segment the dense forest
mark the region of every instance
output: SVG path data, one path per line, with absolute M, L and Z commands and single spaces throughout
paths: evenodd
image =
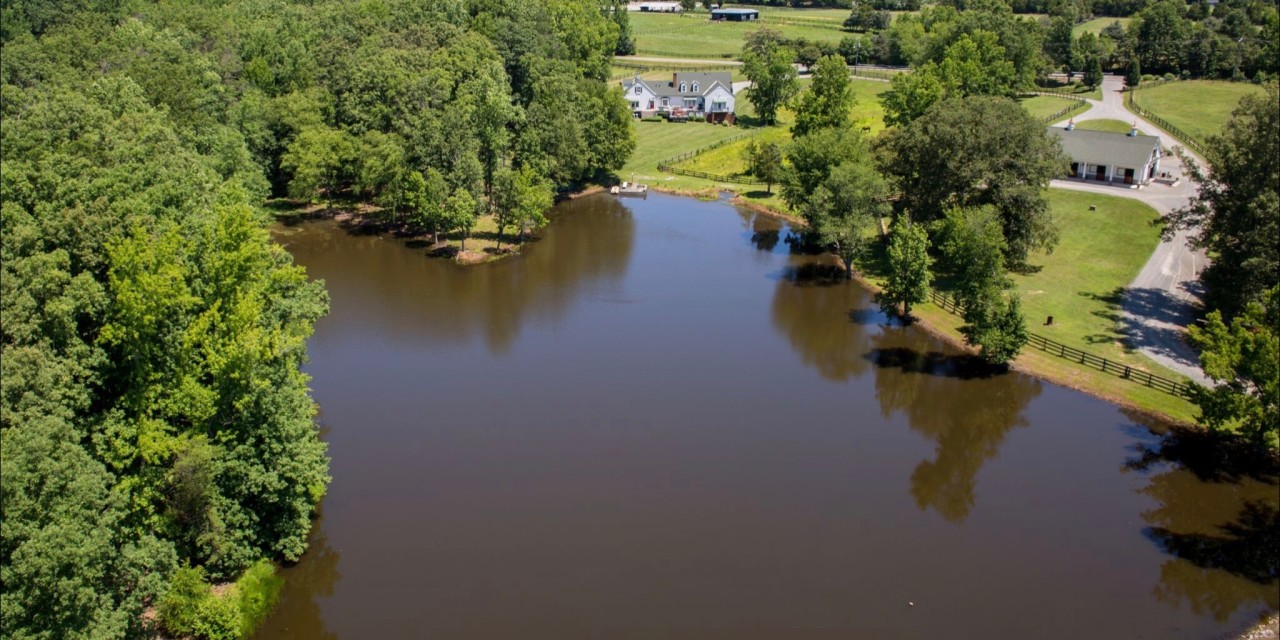
M 620 167 L 634 144 L 621 91 L 604 83 L 621 36 L 617 16 L 594 0 L 386 0 L 311 2 L 232 0 L 195 3 L 105 0 L 3 1 L 1 274 L 0 285 L 0 444 L 3 448 L 0 625 L 8 638 L 127 638 L 149 634 L 157 624 L 170 634 L 228 638 L 245 634 L 261 608 L 264 563 L 296 561 L 306 548 L 312 518 L 329 482 L 328 463 L 302 366 L 313 325 L 327 310 L 327 295 L 268 236 L 263 205 L 271 196 L 362 198 L 429 231 L 462 230 L 479 213 L 536 217 L 553 190 Z M 240 578 L 240 600 L 213 596 L 209 585 Z

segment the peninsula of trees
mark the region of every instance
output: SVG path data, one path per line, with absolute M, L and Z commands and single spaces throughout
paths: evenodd
M 329 304 L 322 283 L 312 282 L 268 236 L 262 204 L 271 196 L 362 198 L 426 231 L 466 230 L 477 214 L 490 213 L 509 229 L 538 225 L 555 189 L 619 167 L 633 148 L 627 104 L 605 81 L 615 49 L 625 44 L 624 18 L 590 0 L 319 1 L 249 0 L 195 3 L 35 0 L 4 3 L 0 195 L 3 205 L 0 439 L 3 449 L 0 627 L 7 638 L 127 638 L 148 635 L 157 623 L 170 634 L 222 638 L 243 636 L 262 609 L 249 591 L 263 586 L 261 562 L 297 560 L 305 550 L 312 517 L 329 484 L 328 461 L 303 373 L 306 339 Z M 242 577 L 240 600 L 212 597 L 208 584 Z

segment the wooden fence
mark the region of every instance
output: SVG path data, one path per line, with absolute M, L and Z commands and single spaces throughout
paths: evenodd
M 730 137 L 709 145 L 659 161 L 657 165 L 657 169 L 664 172 L 716 181 L 755 186 L 767 184 L 751 177 L 716 174 L 686 169 L 676 166 L 680 162 L 686 161 L 706 152 L 746 138 L 752 137 L 756 134 L 752 132 Z
M 1187 398 L 1192 398 L 1192 386 L 1119 363 L 1097 355 L 1064 344 L 1032 332 L 1028 332 L 1028 344 L 1049 354 L 1084 365 L 1121 378 L 1176 396 Z M 944 310 L 959 316 L 963 311 L 955 300 L 936 291 L 930 290 L 930 300 Z
M 1138 88 L 1126 91 L 1126 105 L 1130 110 L 1168 132 L 1188 147 L 1202 155 L 1207 151 L 1199 140 L 1157 115 L 1140 106 L 1137 101 L 1137 94 L 1146 85 L 1140 84 Z M 1159 81 L 1156 85 L 1166 83 Z

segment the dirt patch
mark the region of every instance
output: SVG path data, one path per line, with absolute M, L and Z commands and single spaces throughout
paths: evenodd
M 455 256 L 455 260 L 462 264 L 476 264 L 489 261 L 494 258 L 490 254 L 467 250 L 462 251 L 458 251 Z

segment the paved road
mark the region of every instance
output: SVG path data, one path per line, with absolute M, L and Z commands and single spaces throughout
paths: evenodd
M 1198 354 L 1185 340 L 1185 328 L 1195 320 L 1202 292 L 1197 276 L 1207 263 L 1203 252 L 1190 249 L 1188 233 L 1184 231 L 1159 244 L 1136 278 L 1126 288 L 1122 305 L 1124 330 L 1131 344 L 1152 359 L 1202 384 L 1210 383 L 1199 366 Z M 1064 180 L 1052 181 L 1053 187 L 1139 199 L 1164 214 L 1187 205 L 1196 192 L 1196 186 L 1184 177 L 1176 188 L 1154 182 L 1141 190 Z M 1103 101 L 1089 100 L 1091 109 L 1074 117 L 1077 122 L 1096 119 L 1112 119 L 1135 123 L 1143 133 L 1159 137 L 1167 149 L 1179 144 L 1171 135 L 1127 110 L 1122 96 L 1123 80 L 1117 76 L 1106 76 L 1103 83 Z M 1166 156 L 1161 162 L 1161 171 L 1169 171 L 1177 175 L 1186 175 L 1178 156 Z M 1203 159 L 1193 155 L 1194 159 L 1203 165 Z

